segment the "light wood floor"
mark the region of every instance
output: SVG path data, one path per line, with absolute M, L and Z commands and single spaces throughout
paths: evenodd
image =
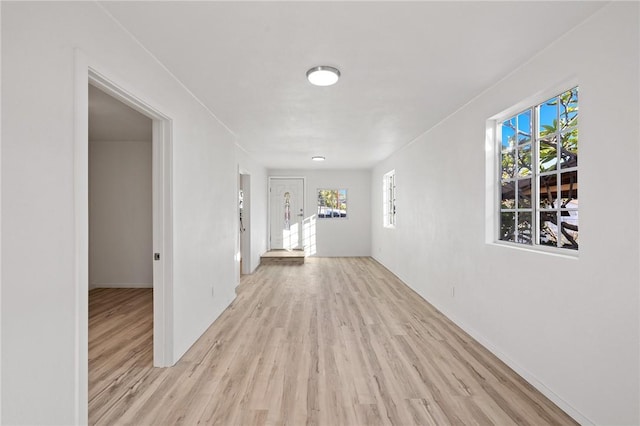
M 151 292 L 143 290 L 101 290 L 90 293 L 90 423 L 109 425 L 205 424 L 236 425 L 286 424 L 295 425 L 440 425 L 457 424 L 508 425 L 577 424 L 568 416 L 376 262 L 368 258 L 309 258 L 304 266 L 262 265 L 255 274 L 243 276 L 236 300 L 173 368 L 157 369 L 151 368 Z

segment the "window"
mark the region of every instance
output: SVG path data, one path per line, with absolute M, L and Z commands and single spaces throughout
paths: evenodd
M 318 210 L 317 214 L 319 218 L 347 218 L 347 189 L 318 189 L 318 196 L 317 200 Z
M 575 87 L 497 123 L 497 135 L 501 146 L 499 152 L 500 171 L 499 240 L 535 246 L 549 246 L 566 249 L 578 250 L 579 239 L 578 224 L 578 88 Z
M 395 174 L 395 170 L 392 170 L 384 175 L 383 180 L 383 226 L 393 228 L 396 224 L 396 197 Z

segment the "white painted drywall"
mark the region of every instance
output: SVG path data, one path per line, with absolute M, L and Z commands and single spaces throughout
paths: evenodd
M 152 141 L 93 141 L 89 140 L 89 288 L 110 287 L 125 287 L 148 288 L 153 287 L 152 252 Z
M 370 201 L 371 187 L 371 172 L 367 170 L 268 170 L 269 175 L 277 177 L 305 177 L 305 219 L 317 214 L 317 189 L 347 189 L 347 199 L 348 209 L 346 218 L 317 219 L 315 232 L 316 236 L 316 251 L 313 255 L 321 257 L 354 256 L 369 256 L 371 252 L 371 205 Z
M 627 425 L 640 424 L 639 277 L 639 172 L 639 55 L 638 4 L 615 2 L 560 39 L 410 145 L 375 167 L 372 176 L 372 248 L 373 256 L 434 305 L 477 338 L 582 423 Z M 527 98 L 570 79 L 580 84 L 580 251 L 577 259 L 516 249 L 485 243 L 485 120 Z M 382 175 L 395 168 L 397 179 L 397 229 L 387 229 L 382 226 Z
M 236 155 L 239 173 L 249 175 L 249 196 L 244 198 L 245 209 L 248 209 L 245 217 L 249 217 L 248 222 L 250 249 L 251 254 L 249 259 L 244 259 L 244 261 L 249 263 L 249 270 L 252 274 L 260 263 L 260 256 L 267 250 L 268 220 L 267 206 L 268 202 L 267 173 L 266 169 L 240 148 L 236 146 Z
M 2 424 L 73 424 L 87 419 L 76 420 L 77 413 L 82 413 L 82 389 L 76 380 L 80 368 L 75 344 L 83 328 L 77 328 L 75 318 L 77 292 L 75 287 L 74 158 L 74 89 L 75 75 L 74 49 L 79 49 L 92 67 L 137 97 L 172 119 L 173 165 L 174 274 L 173 279 L 173 359 L 177 360 L 228 305 L 234 297 L 236 266 L 233 261 L 237 241 L 236 188 L 237 175 L 234 136 L 178 82 L 95 3 L 16 3 L 3 3 L 2 18 L 2 207 Z
M 2 138 L 3 132 L 1 131 L 2 125 L 2 102 L 0 102 L 0 235 L 2 235 L 2 194 L 1 190 L 2 186 Z M 3 402 L 2 393 L 2 342 L 1 334 L 2 326 L 2 316 L 0 313 L 0 424 L 2 421 L 2 400 Z M 2 306 L 2 242 L 0 237 L 0 306 Z M 2 55 L 0 55 L 0 95 L 2 92 Z M 2 2 L 0 2 L 0 26 L 2 21 Z M 2 46 L 2 31 L 0 31 L 0 46 Z

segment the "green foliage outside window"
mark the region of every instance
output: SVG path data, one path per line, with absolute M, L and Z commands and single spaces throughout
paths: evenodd
M 499 239 L 516 243 L 545 245 L 578 250 L 578 88 L 576 87 L 503 121 L 499 126 L 501 132 L 500 171 L 500 220 Z
M 318 207 L 318 218 L 347 218 L 347 193 L 346 189 L 318 189 L 318 199 L 317 203 Z

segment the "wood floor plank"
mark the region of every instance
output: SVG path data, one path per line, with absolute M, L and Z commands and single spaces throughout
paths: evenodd
M 243 275 L 235 300 L 173 368 L 152 368 L 152 291 L 148 289 L 95 289 L 89 295 L 89 423 L 104 425 L 192 425 L 196 424 L 213 425 L 492 425 L 575 425 L 573 420 L 499 360 L 371 258 L 308 258 L 304 265 L 263 264 L 253 275 Z

